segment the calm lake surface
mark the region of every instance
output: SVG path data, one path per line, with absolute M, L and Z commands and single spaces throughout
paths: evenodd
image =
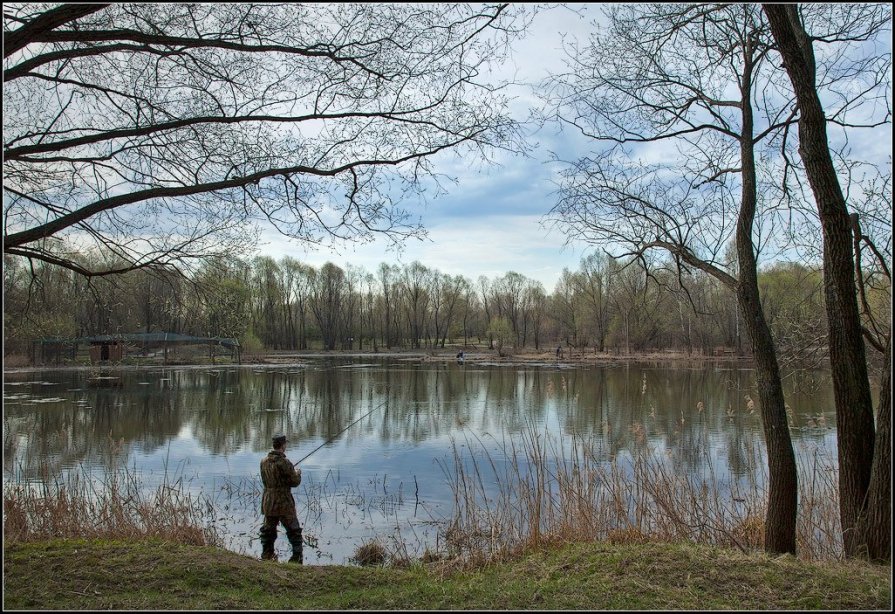
M 723 363 L 586 365 L 507 365 L 469 360 L 465 363 L 393 358 L 380 360 L 365 358 L 310 358 L 296 365 L 114 369 L 104 374 L 119 379 L 121 386 L 97 387 L 87 381 L 99 372 L 71 369 L 4 373 L 4 481 L 39 482 L 44 468 L 53 477 L 73 471 L 101 475 L 110 468 L 132 467 L 147 488 L 177 478 L 185 488 L 214 500 L 229 550 L 259 556 L 260 482 L 257 469 L 275 431 L 288 434 L 287 455 L 294 463 L 331 438 L 335 438 L 302 462 L 303 482 L 294 492 L 306 537 L 316 538 L 316 547 L 305 547 L 306 564 L 346 564 L 357 546 L 377 536 L 386 543 L 405 542 L 410 556 L 437 545 L 439 524 L 451 516 L 454 496 L 448 481 L 456 458 L 486 451 L 498 465 L 507 446 L 531 428 L 565 445 L 574 433 L 594 441 L 606 463 L 630 454 L 644 445 L 666 456 L 676 472 L 698 475 L 711 471 L 717 481 L 733 483 L 763 480 L 764 444 L 752 370 Z M 817 371 L 784 380 L 797 456 L 822 455 L 835 463 L 835 415 L 829 374 Z M 281 530 L 276 549 L 282 561 L 289 546 Z

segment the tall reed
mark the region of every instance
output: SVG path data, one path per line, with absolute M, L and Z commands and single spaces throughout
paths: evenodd
M 608 453 L 600 441 L 572 434 L 564 441 L 530 426 L 516 439 L 500 441 L 489 447 L 480 438 L 459 447 L 454 441 L 452 465 L 441 464 L 454 497 L 454 512 L 443 530 L 449 556 L 479 560 L 495 558 L 507 552 L 549 541 L 689 541 L 735 547 L 745 551 L 763 548 L 767 468 L 753 449 L 750 454 L 752 466 L 740 480 L 717 476 L 708 449 L 699 450 L 701 469 L 687 473 L 675 468 L 668 458 L 674 451 L 656 451 L 645 445 L 635 446 L 633 453 Z M 835 461 L 818 450 L 800 452 L 800 505 L 797 532 L 797 551 L 806 560 L 841 558 Z
M 3 528 L 4 538 L 10 542 L 33 541 L 57 538 L 122 538 L 157 537 L 195 545 L 221 545 L 222 539 L 214 524 L 215 510 L 211 502 L 204 497 L 191 494 L 182 480 L 169 478 L 166 472 L 163 482 L 154 489 L 144 487 L 138 478 L 137 472 L 125 466 L 117 469 L 108 469 L 100 476 L 89 474 L 83 467 L 55 479 L 45 475 L 39 483 L 21 481 L 4 483 Z

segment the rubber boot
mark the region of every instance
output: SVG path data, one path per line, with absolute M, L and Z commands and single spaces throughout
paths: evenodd
M 302 530 L 298 529 L 293 531 L 287 531 L 287 538 L 292 546 L 293 552 L 291 557 L 288 562 L 300 564 L 303 564 L 303 549 Z
M 276 538 L 276 531 L 270 532 L 263 529 L 260 532 L 260 540 L 262 547 L 262 551 L 261 560 L 276 560 L 274 545 Z

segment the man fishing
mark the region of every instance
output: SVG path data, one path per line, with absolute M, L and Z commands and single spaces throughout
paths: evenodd
M 293 553 L 288 562 L 303 563 L 302 529 L 298 523 L 294 499 L 291 493 L 291 488 L 298 486 L 301 480 L 301 472 L 297 465 L 319 450 L 333 441 L 340 435 L 387 403 L 387 393 L 386 399 L 315 448 L 293 465 L 285 456 L 286 436 L 282 434 L 273 435 L 273 448 L 261 462 L 260 468 L 264 490 L 262 496 L 262 511 L 264 522 L 260 531 L 260 540 L 262 544 L 262 559 L 275 560 L 274 544 L 277 536 L 277 524 L 282 523 L 286 530 L 286 534 L 293 548 Z
M 263 560 L 276 560 L 274 546 L 277 536 L 277 526 L 281 523 L 286 530 L 286 535 L 294 551 L 288 562 L 303 564 L 302 530 L 297 518 L 295 502 L 290 489 L 299 486 L 301 479 L 301 470 L 295 467 L 285 456 L 286 436 L 282 434 L 277 434 L 272 437 L 273 448 L 260 463 L 261 476 L 264 487 L 261 508 L 264 520 L 260 533 Z

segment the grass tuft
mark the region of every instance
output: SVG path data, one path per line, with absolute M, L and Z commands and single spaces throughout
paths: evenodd
M 376 540 L 359 545 L 356 549 L 353 557 L 353 561 L 362 566 L 367 566 L 382 565 L 386 562 L 387 554 L 385 548 Z

